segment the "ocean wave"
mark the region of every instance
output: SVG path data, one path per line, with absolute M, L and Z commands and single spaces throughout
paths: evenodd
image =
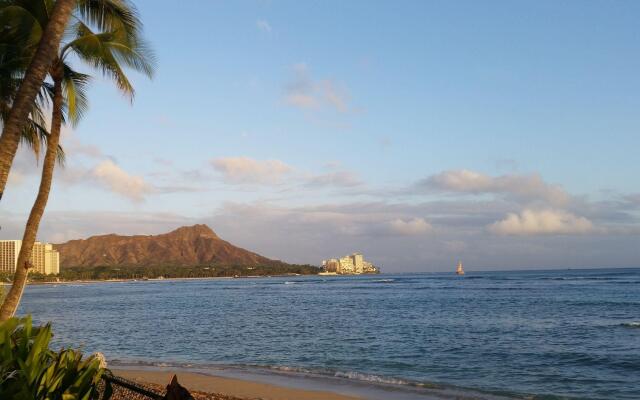
M 438 387 L 439 386 L 433 383 L 411 381 L 393 377 L 365 373 L 354 371 L 340 371 L 325 369 L 311 369 L 299 367 L 281 366 L 271 366 L 263 367 L 254 365 L 250 365 L 249 368 L 265 368 L 269 370 L 285 373 L 292 373 L 310 375 L 332 377 L 357 381 L 380 384 L 388 385 L 409 386 L 413 387 L 432 388 Z
M 113 358 L 108 360 L 109 365 L 124 366 L 132 366 L 153 367 L 181 367 L 178 363 L 165 362 L 140 360 L 124 359 Z
M 301 280 L 292 281 L 288 281 L 282 282 L 285 284 L 328 284 L 333 283 L 332 280 L 328 279 L 303 279 Z M 281 282 L 275 282 L 276 285 L 280 283 Z
M 200 365 L 191 363 L 180 362 L 162 361 L 130 360 L 111 359 L 110 364 L 117 366 L 133 366 L 163 368 L 198 369 L 217 369 L 258 370 L 267 370 L 285 374 L 300 374 L 321 377 L 331 377 L 384 385 L 390 385 L 407 386 L 419 388 L 436 388 L 441 386 L 434 383 L 413 381 L 392 377 L 365 373 L 354 371 L 340 371 L 328 369 L 316 368 L 311 369 L 309 368 L 274 365 L 269 366 L 252 364 L 204 364 Z
M 554 281 L 559 280 L 559 281 L 570 280 L 596 280 L 600 281 L 617 280 L 621 278 L 615 277 L 593 276 L 566 276 L 564 277 L 540 277 L 536 279 L 539 280 L 550 280 Z
M 292 377 L 297 376 L 306 379 L 342 379 L 359 384 L 379 385 L 383 390 L 429 390 L 431 394 L 438 394 L 438 398 L 448 398 L 471 399 L 487 398 L 494 399 L 510 399 L 539 398 L 537 397 L 523 397 L 514 391 L 490 390 L 452 385 L 448 383 L 441 383 L 411 380 L 394 377 L 354 371 L 343 371 L 320 368 L 310 368 L 273 365 L 247 364 L 231 364 L 217 363 L 195 364 L 180 362 L 169 362 L 134 360 L 114 360 L 109 363 L 114 365 L 125 366 L 139 366 L 157 368 L 178 368 L 186 371 L 193 370 L 206 374 L 207 369 L 216 375 L 216 371 L 224 375 L 225 371 L 230 371 L 234 374 L 247 372 L 251 374 L 258 372 L 278 374 Z M 548 398 L 556 398 L 554 395 Z
M 154 366 L 161 367 L 172 367 L 175 366 L 169 363 L 159 362 L 151 364 Z
M 620 325 L 625 327 L 636 328 L 640 328 L 640 322 L 636 321 L 637 322 L 629 322 L 621 323 Z
M 338 371 L 333 374 L 335 377 L 361 381 L 368 382 L 384 384 L 412 386 L 424 385 L 416 382 L 412 382 L 396 378 L 377 375 L 371 374 L 362 373 L 353 371 Z
M 278 366 L 269 366 L 268 369 L 284 372 L 305 373 L 313 373 L 309 370 L 304 368 L 297 367 L 279 366 Z M 262 368 L 266 368 L 264 367 L 254 365 L 248 365 L 248 367 Z

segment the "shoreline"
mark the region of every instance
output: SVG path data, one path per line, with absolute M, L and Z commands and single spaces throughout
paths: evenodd
M 236 279 L 233 277 L 204 277 L 190 278 L 170 278 L 160 279 L 156 278 L 142 279 L 112 279 L 90 280 L 57 281 L 47 281 L 43 282 L 37 281 L 27 282 L 26 286 L 27 285 L 58 285 L 81 284 L 106 283 L 140 282 L 153 281 L 163 281 L 186 280 L 201 280 L 224 279 Z M 1 285 L 11 286 L 11 282 L 0 282 L 0 286 Z
M 140 282 L 159 281 L 167 281 L 200 280 L 247 279 L 252 278 L 278 278 L 287 277 L 310 276 L 318 276 L 318 274 L 287 274 L 283 275 L 266 275 L 244 276 L 225 276 L 203 277 L 187 277 L 165 278 L 148 278 L 144 279 L 130 278 L 106 279 L 92 280 L 55 281 L 35 281 L 27 282 L 27 285 L 56 285 L 79 284 L 106 283 Z M 12 286 L 10 282 L 0 282 L 0 285 Z
M 58 281 L 35 281 L 27 282 L 27 285 L 56 285 L 79 284 L 108 283 L 138 282 L 175 281 L 211 280 L 240 279 L 273 278 L 300 277 L 314 276 L 331 277 L 371 276 L 375 276 L 382 275 L 382 273 L 374 274 L 332 274 L 330 275 L 318 273 L 319 274 L 290 274 L 268 275 L 227 276 L 197 277 L 154 278 L 147 278 L 143 279 L 133 278 L 122 278 L 110 279 L 88 280 Z M 11 286 L 11 282 L 0 282 L 0 286 Z
M 137 365 L 116 363 L 111 369 L 114 374 L 130 380 L 157 385 L 164 388 L 176 373 L 180 384 L 192 391 L 210 393 L 246 400 L 252 399 L 269 400 L 382 400 L 392 399 L 397 400 L 509 400 L 527 398 L 513 394 L 490 392 L 442 384 L 427 384 L 413 385 L 397 384 L 376 380 L 362 380 L 336 376 L 326 376 L 310 373 L 287 371 L 272 371 L 255 368 L 239 368 L 231 366 L 208 367 L 202 366 Z
M 364 397 L 356 397 L 333 391 L 300 389 L 256 381 L 220 376 L 198 372 L 188 372 L 177 370 L 168 370 L 128 369 L 120 367 L 111 369 L 116 375 L 142 383 L 149 383 L 159 385 L 163 387 L 169 383 L 175 373 L 178 378 L 178 382 L 190 391 L 211 393 L 243 399 L 288 400 L 296 399 L 303 400 L 364 400 Z

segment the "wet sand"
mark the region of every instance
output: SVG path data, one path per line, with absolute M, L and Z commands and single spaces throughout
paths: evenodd
M 203 392 L 244 399 L 279 400 L 354 400 L 363 398 L 344 395 L 327 391 L 319 391 L 291 388 L 239 379 L 206 375 L 192 372 L 181 372 L 177 372 L 179 383 L 191 391 Z M 160 371 L 117 369 L 113 369 L 113 374 L 132 380 L 164 386 L 169 383 L 174 373 L 167 371 Z

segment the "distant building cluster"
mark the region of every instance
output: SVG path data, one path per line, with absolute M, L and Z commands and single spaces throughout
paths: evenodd
M 31 255 L 30 261 L 32 265 L 30 272 L 34 272 L 44 274 L 57 274 L 60 272 L 59 261 L 59 255 L 58 251 L 54 250 L 52 244 L 47 243 L 35 242 Z M 19 254 L 22 246 L 22 240 L 0 240 L 0 272 L 14 273 L 15 272 Z
M 379 269 L 369 262 L 365 261 L 363 255 L 360 253 L 353 253 L 353 254 L 338 258 L 323 260 L 322 265 L 325 273 L 346 274 L 372 274 L 379 273 Z

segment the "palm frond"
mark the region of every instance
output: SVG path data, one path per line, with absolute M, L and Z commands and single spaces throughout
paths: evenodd
M 138 15 L 137 9 L 131 2 L 124 0 L 77 0 L 77 7 L 78 12 L 82 18 L 102 32 L 117 31 L 130 37 L 137 37 L 142 29 L 142 23 Z
M 116 58 L 119 62 L 136 71 L 142 73 L 148 77 L 153 78 L 155 69 L 156 59 L 155 54 L 149 45 L 143 40 L 139 38 L 133 43 L 126 43 L 115 41 L 110 42 L 109 44 Z
M 0 2 L 0 36 L 3 42 L 10 43 L 20 44 L 23 50 L 30 48 L 35 49 L 41 37 L 45 24 L 34 15 L 29 8 L 24 6 L 20 2 L 6 1 Z
M 21 141 L 32 149 L 37 159 L 38 158 L 42 147 L 46 147 L 50 134 L 46 127 L 38 123 L 31 119 L 30 118 L 21 136 Z M 66 155 L 61 145 L 58 145 L 57 155 L 56 156 L 57 162 L 60 166 L 64 166 L 66 159 Z
M 41 135 L 42 133 L 38 128 L 37 124 L 34 124 L 32 120 L 28 120 L 28 121 L 24 128 L 20 137 L 20 142 L 30 148 L 34 154 L 37 161 L 40 153 L 40 146 L 42 139 Z
M 36 103 L 40 105 L 40 107 L 45 108 L 49 107 L 53 98 L 53 85 L 48 82 L 43 82 L 41 88 L 36 97 Z
M 86 93 L 86 87 L 90 80 L 90 76 L 73 70 L 66 62 L 63 66 L 64 72 L 64 77 L 62 83 L 65 101 L 66 114 L 69 121 L 75 125 L 82 117 L 88 108 L 88 99 Z
M 77 38 L 65 45 L 62 50 L 63 58 L 71 50 L 81 59 L 99 70 L 106 76 L 113 80 L 121 91 L 131 98 L 135 95 L 134 88 L 123 70 L 123 66 L 139 71 L 148 76 L 152 76 L 154 67 L 153 54 L 147 45 L 139 38 L 126 38 L 113 32 L 94 33 L 87 25 L 81 22 L 76 22 L 76 28 Z

